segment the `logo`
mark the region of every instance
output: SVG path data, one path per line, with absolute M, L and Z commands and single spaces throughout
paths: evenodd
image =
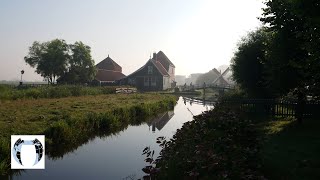
M 11 169 L 43 169 L 46 167 L 44 166 L 45 158 L 44 159 L 45 152 L 44 144 L 45 136 L 43 135 L 12 135 L 11 138 Z

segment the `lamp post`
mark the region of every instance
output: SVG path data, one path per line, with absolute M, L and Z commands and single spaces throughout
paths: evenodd
M 20 85 L 22 85 L 22 75 L 23 75 L 25 71 L 23 70 L 21 70 L 21 78 Z

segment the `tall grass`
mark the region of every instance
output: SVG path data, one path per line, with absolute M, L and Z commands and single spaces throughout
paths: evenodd
M 9 169 L 10 155 L 10 146 L 9 141 L 4 140 L 6 139 L 0 138 L 0 175 L 2 174 L 1 172 L 4 172 L 8 170 Z
M 61 157 L 66 153 L 74 151 L 79 146 L 86 142 L 90 139 L 98 135 L 108 135 L 122 130 L 131 124 L 137 124 L 146 120 L 147 118 L 164 111 L 173 109 L 177 99 L 173 96 L 155 96 L 136 94 L 137 95 L 125 96 L 117 96 L 118 99 L 124 98 L 135 99 L 141 99 L 141 103 L 126 103 L 111 107 L 103 111 L 88 111 L 82 115 L 78 114 L 73 114 L 73 111 L 68 114 L 61 116 L 54 116 L 58 118 L 53 122 L 42 129 L 42 131 L 35 131 L 30 129 L 29 134 L 45 134 L 46 138 L 46 153 L 52 158 L 57 158 Z M 0 139 L 0 174 L 5 174 L 9 173 L 9 161 L 10 156 L 9 137 L 7 138 Z M 158 98 L 157 100 L 148 101 L 151 97 Z M 23 131 L 14 132 L 13 133 L 19 134 Z
M 0 100 L 13 100 L 31 98 L 31 99 L 46 98 L 59 98 L 72 96 L 95 95 L 106 94 L 110 94 L 115 93 L 115 91 L 116 87 L 112 86 L 108 87 L 92 87 L 82 86 L 72 85 L 50 86 L 45 86 L 47 85 L 36 87 L 14 87 L 6 85 L 0 85 Z

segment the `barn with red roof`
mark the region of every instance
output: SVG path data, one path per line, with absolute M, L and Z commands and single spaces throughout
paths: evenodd
M 116 81 L 126 77 L 122 72 L 122 67 L 119 65 L 113 60 L 109 56 L 96 65 L 97 72 L 96 75 L 95 80 L 99 82 L 101 84 L 112 84 L 116 82 Z

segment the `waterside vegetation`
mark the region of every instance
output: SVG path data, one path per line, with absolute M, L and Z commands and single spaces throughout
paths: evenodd
M 77 97 L 71 97 L 56 99 L 27 99 L 1 102 L 0 111 L 0 174 L 9 173 L 10 159 L 10 135 L 15 134 L 46 134 L 46 145 L 49 156 L 54 157 L 61 157 L 65 153 L 73 150 L 72 147 L 78 147 L 79 143 L 85 142 L 94 135 L 98 135 L 109 134 L 124 129 L 130 124 L 137 124 L 143 122 L 149 117 L 163 111 L 172 109 L 176 101 L 175 96 L 155 94 L 114 94 L 110 95 L 85 96 Z M 57 147 L 71 147 L 65 148 L 51 150 L 52 146 Z
M 156 177 L 162 179 L 258 179 L 263 178 L 260 169 L 261 166 L 258 155 L 259 151 L 259 139 L 258 132 L 253 122 L 242 115 L 240 111 L 228 108 L 227 106 L 219 105 L 215 109 L 194 117 L 193 121 L 184 124 L 183 128 L 178 130 L 172 139 L 168 140 L 163 137 L 159 137 L 157 142 L 163 148 L 158 158 L 153 158 L 150 149 L 144 149 L 147 156 L 146 161 L 149 164 L 142 170 L 152 178 Z

